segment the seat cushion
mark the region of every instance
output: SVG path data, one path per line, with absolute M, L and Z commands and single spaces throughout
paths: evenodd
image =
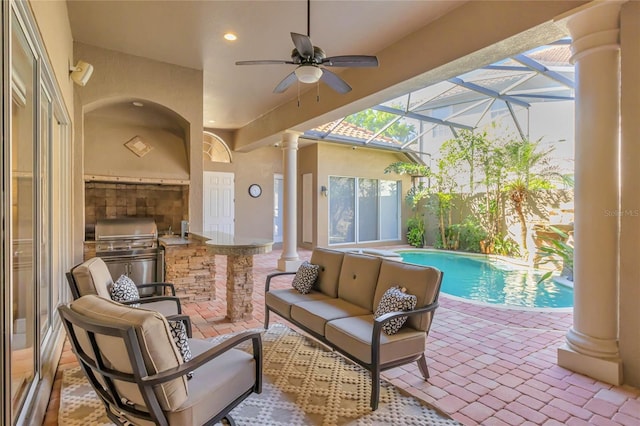
M 188 398 L 181 406 L 174 411 L 167 414 L 170 424 L 181 425 L 200 425 L 205 423 L 245 392 L 252 388 L 256 381 L 255 374 L 256 370 L 253 355 L 242 350 L 232 349 L 212 360 L 196 370 L 194 376 L 188 383 Z M 199 339 L 188 339 L 194 357 L 214 346 L 210 341 Z
M 325 338 L 334 345 L 365 363 L 371 363 L 371 347 L 374 315 L 365 315 L 332 320 L 326 324 L 326 331 Z M 426 333 L 405 326 L 398 333 L 391 335 L 381 332 L 380 343 L 380 363 L 383 364 L 421 354 L 425 351 Z
M 327 295 L 317 291 L 312 291 L 307 294 L 300 294 L 296 289 L 288 288 L 290 289 L 271 290 L 265 294 L 265 302 L 268 307 L 286 319 L 291 319 L 290 314 L 291 306 L 298 303 L 326 299 L 330 298 Z
M 110 298 L 109 288 L 113 283 L 111 275 L 105 262 L 100 257 L 94 257 L 75 267 L 71 272 L 77 285 L 80 296 L 95 294 L 105 298 Z
M 365 315 L 369 313 L 366 309 L 350 303 L 344 300 L 331 298 L 322 300 L 297 303 L 291 307 L 291 319 L 295 320 L 316 333 L 323 335 L 325 334 L 325 326 L 327 322 L 335 319 L 353 316 Z
M 140 308 L 132 308 L 96 295 L 87 295 L 72 302 L 69 307 L 74 311 L 88 318 L 107 325 L 121 325 L 134 327 L 142 353 L 143 360 L 149 374 L 155 374 L 179 366 L 182 362 L 182 358 L 173 341 L 167 321 L 160 313 Z M 97 336 L 96 339 L 103 355 L 111 368 L 130 373 L 133 371 L 123 339 L 107 336 Z M 185 378 L 178 378 L 153 388 L 161 406 L 165 410 L 173 410 L 182 405 L 187 398 L 187 382 Z M 118 387 L 125 398 L 131 402 L 140 405 L 145 404 L 136 384 L 119 382 Z M 82 345 L 85 351 L 92 353 L 87 337 L 82 330 L 78 330 L 79 338 L 83 338 Z

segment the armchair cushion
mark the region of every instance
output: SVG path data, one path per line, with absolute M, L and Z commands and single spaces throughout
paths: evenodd
M 304 261 L 298 269 L 292 282 L 292 287 L 302 294 L 306 294 L 310 292 L 314 285 L 317 279 L 320 267 L 319 265 L 315 265 L 308 262 L 309 261 Z
M 144 309 L 133 309 L 128 306 L 120 304 L 109 299 L 93 295 L 88 295 L 72 302 L 69 307 L 74 311 L 88 318 L 116 325 L 134 326 L 141 349 L 145 367 L 150 375 L 176 367 L 183 363 L 182 357 L 175 345 L 165 318 L 160 313 Z M 187 378 L 181 377 L 154 387 L 156 395 L 163 410 L 172 411 L 181 406 L 187 399 Z M 98 343 L 100 350 L 112 368 L 120 371 L 133 372 L 125 347 L 119 339 L 102 335 Z M 136 385 L 132 383 L 116 382 L 123 396 L 132 403 L 143 406 L 145 402 Z M 87 338 L 80 342 L 85 351 L 91 353 L 91 349 Z M 79 336 L 85 335 L 79 329 Z
M 121 275 L 109 288 L 111 299 L 117 302 L 124 302 L 135 301 L 140 299 L 140 295 L 138 290 L 135 284 L 129 277 L 125 275 Z M 132 304 L 128 306 L 137 307 L 141 306 L 138 304 Z
M 383 295 L 375 312 L 374 317 L 377 318 L 389 312 L 404 311 L 411 310 L 415 308 L 417 301 L 417 297 L 406 293 L 406 289 L 396 286 L 388 289 Z M 403 316 L 394 318 L 383 324 L 382 328 L 385 333 L 390 335 L 397 333 L 408 318 L 407 316 Z
M 111 275 L 105 262 L 100 257 L 94 257 L 77 266 L 71 271 L 78 288 L 79 296 L 91 294 L 96 294 L 105 298 L 110 298 L 108 287 L 113 283 Z

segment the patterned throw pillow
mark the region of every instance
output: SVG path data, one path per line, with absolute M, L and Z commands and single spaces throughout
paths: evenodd
M 319 272 L 320 266 L 312 264 L 305 260 L 300 266 L 296 273 L 292 283 L 293 288 L 294 288 L 302 294 L 306 294 L 310 292 L 317 279 Z
M 121 275 L 111 287 L 110 290 L 110 295 L 112 300 L 118 302 L 127 302 L 141 299 L 137 288 L 135 284 L 129 277 L 125 275 Z M 139 304 L 128 305 L 134 307 L 139 307 Z
M 396 286 L 388 289 L 383 295 L 375 312 L 375 319 L 389 312 L 405 311 L 414 309 L 417 303 L 417 297 L 406 293 L 406 289 Z M 407 320 L 408 316 L 400 316 L 392 319 L 383 325 L 382 328 L 385 333 L 389 335 L 396 334 Z
M 184 362 L 186 362 L 192 359 L 192 354 L 189 347 L 187 334 L 185 325 L 183 321 L 177 320 L 168 320 L 168 322 L 172 336 L 176 346 L 181 354 Z

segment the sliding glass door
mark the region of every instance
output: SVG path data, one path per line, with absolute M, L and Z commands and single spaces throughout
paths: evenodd
M 341 244 L 399 240 L 400 236 L 400 182 L 360 178 L 330 176 L 329 181 L 329 244 Z
M 65 299 L 64 272 L 68 269 L 71 256 L 70 214 L 71 178 L 61 171 L 70 170 L 70 133 L 68 116 L 52 70 L 44 55 L 44 49 L 27 2 L 2 2 L 1 10 L 2 28 L 2 118 L 1 123 L 2 194 L 0 209 L 2 245 L 0 252 L 0 282 L 2 286 L 2 326 L 5 331 L 1 345 L 3 394 L 0 424 L 32 424 L 33 413 L 42 406 L 36 403 L 38 397 L 49 394 L 41 387 L 51 385 L 62 344 L 62 326 L 54 314 L 56 304 Z

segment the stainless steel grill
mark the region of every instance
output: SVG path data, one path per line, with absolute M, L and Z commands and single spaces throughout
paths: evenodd
M 164 251 L 159 247 L 157 227 L 153 218 L 118 218 L 116 219 L 104 219 L 98 220 L 95 227 L 96 249 L 96 255 L 104 259 L 115 282 L 121 275 L 127 275 L 137 284 L 164 281 Z

